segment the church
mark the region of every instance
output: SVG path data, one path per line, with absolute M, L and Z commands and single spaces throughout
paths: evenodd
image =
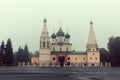
M 97 43 L 95 35 L 93 28 L 93 23 L 94 22 L 90 21 L 90 29 L 88 39 L 88 41 L 86 45 L 86 51 L 82 52 L 80 51 L 76 51 L 72 49 L 72 43 L 70 41 L 70 37 L 71 37 L 69 33 L 64 33 L 64 32 L 61 27 L 60 25 L 60 28 L 59 28 L 57 33 L 52 33 L 50 37 L 49 35 L 49 31 L 47 29 L 47 21 L 45 18 L 43 21 L 43 29 L 41 33 L 40 40 L 39 56 L 35 58 L 32 58 L 32 63 L 34 63 L 34 62 L 42 66 L 48 65 L 52 65 L 57 66 L 57 65 L 62 66 L 90 66 L 88 67 L 93 66 L 95 67 L 100 66 L 100 54 Z

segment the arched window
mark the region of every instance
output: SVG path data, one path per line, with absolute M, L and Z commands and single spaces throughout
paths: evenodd
M 53 57 L 53 60 L 55 60 L 55 57 Z
M 74 59 L 77 60 L 77 57 Z
M 49 42 L 47 42 L 47 47 L 49 47 Z
M 97 57 L 94 59 L 97 60 Z
M 82 59 L 85 60 L 85 58 Z
M 68 51 L 68 46 L 66 49 L 67 53 Z
M 70 60 L 70 57 L 68 57 L 68 60 Z
M 53 47 L 53 51 L 55 51 L 55 47 Z
M 60 46 L 60 51 L 61 53 L 62 49 Z
M 43 47 L 45 47 L 45 42 L 43 42 Z
M 92 60 L 92 57 L 89 59 Z

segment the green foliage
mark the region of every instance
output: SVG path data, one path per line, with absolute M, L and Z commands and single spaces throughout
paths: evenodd
M 101 48 L 99 49 L 100 51 L 100 62 L 103 62 L 105 65 L 105 62 L 110 62 L 110 54 L 105 48 Z
M 0 49 L 0 64 L 3 65 L 12 65 L 14 61 L 13 52 L 12 43 L 10 39 L 10 37 L 7 41 L 7 44 L 5 46 L 4 41 L 2 41 Z
M 16 63 L 21 62 L 25 62 L 26 63 L 30 62 L 30 55 L 27 45 L 25 45 L 24 49 L 20 47 L 19 48 L 17 52 L 16 53 Z
M 120 37 L 111 37 L 109 40 L 108 44 L 108 48 L 111 55 L 111 62 L 113 66 L 120 66 Z
M 7 40 L 6 49 L 6 54 L 5 59 L 6 57 L 5 61 L 7 65 L 9 64 L 13 64 L 13 51 L 12 44 L 10 38 Z

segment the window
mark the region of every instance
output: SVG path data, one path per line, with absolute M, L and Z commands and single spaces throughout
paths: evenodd
M 47 42 L 47 47 L 49 47 L 49 42 Z
M 45 42 L 43 42 L 43 47 L 45 47 Z
M 53 60 L 55 60 L 55 57 L 53 57 Z
M 60 48 L 60 53 L 62 50 L 60 46 Z
M 55 51 L 55 47 L 53 47 L 53 51 Z
M 82 59 L 85 60 L 85 58 Z
M 70 60 L 70 57 L 68 57 L 68 60 Z
M 97 60 L 97 57 L 94 59 Z
M 77 57 L 74 59 L 77 60 Z
M 67 53 L 68 51 L 68 46 L 66 49 Z
M 89 59 L 92 60 L 92 57 Z

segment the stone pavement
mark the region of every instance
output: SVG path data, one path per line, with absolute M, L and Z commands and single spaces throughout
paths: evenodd
M 0 67 L 0 80 L 120 80 L 120 70 L 119 66 L 118 68 L 106 67 L 87 67 L 83 68 L 79 67 Z

